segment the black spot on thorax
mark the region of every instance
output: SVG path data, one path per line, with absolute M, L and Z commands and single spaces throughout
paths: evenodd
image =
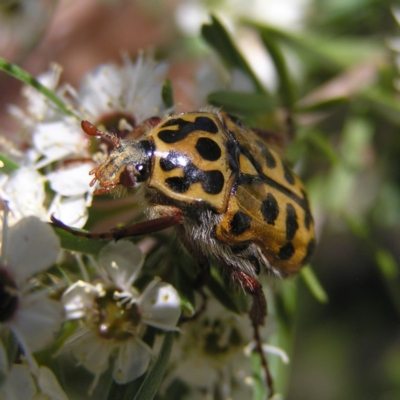
M 164 142 L 169 144 L 178 142 L 184 139 L 191 133 L 195 131 L 202 131 L 208 133 L 215 134 L 219 131 L 218 127 L 213 120 L 208 117 L 202 116 L 198 116 L 194 122 L 188 121 L 183 118 L 175 118 L 167 121 L 159 127 L 158 138 Z M 177 126 L 177 129 L 162 129 L 168 127 L 173 127 Z
M 197 151 L 203 159 L 210 161 L 217 161 L 221 156 L 221 150 L 218 144 L 213 140 L 209 138 L 206 137 L 202 137 L 197 140 L 195 147 Z

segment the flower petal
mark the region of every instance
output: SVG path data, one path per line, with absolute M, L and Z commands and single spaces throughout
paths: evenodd
M 12 174 L 4 186 L 4 199 L 9 202 L 9 207 L 14 215 L 19 219 L 25 216 L 34 215 L 44 219 L 46 214 L 43 205 L 45 198 L 44 177 L 33 168 L 20 168 Z
M 93 299 L 99 295 L 99 290 L 94 286 L 87 283 L 83 281 L 78 281 L 67 289 L 63 294 L 61 301 L 64 306 L 65 311 L 67 315 L 66 316 L 67 320 L 81 318 L 85 316 L 87 312 L 87 310 L 93 307 Z
M 49 368 L 43 366 L 39 368 L 38 379 L 38 385 L 40 389 L 41 394 L 43 394 L 47 400 L 68 400 L 68 397 L 62 389 L 54 374 Z
M 86 369 L 95 374 L 100 374 L 107 370 L 109 363 L 109 358 L 115 345 L 106 340 L 102 340 L 93 332 L 86 328 L 83 328 L 78 330 L 74 335 L 70 337 L 66 343 L 66 347 L 71 349 L 75 357 Z
M 68 124 L 66 121 L 39 123 L 33 133 L 33 142 L 37 150 L 45 157 L 45 161 L 39 164 L 40 167 L 52 161 L 59 160 L 71 155 L 76 155 L 81 156 L 85 153 L 86 139 L 83 133 L 77 125 Z
M 176 325 L 181 314 L 180 301 L 179 295 L 173 286 L 165 283 L 157 283 L 153 288 L 143 293 L 143 297 L 140 302 L 140 308 L 142 313 L 143 321 L 146 324 L 166 330 L 177 330 Z
M 118 383 L 121 384 L 129 382 L 139 377 L 145 373 L 148 367 L 151 356 L 150 350 L 145 347 L 134 340 L 130 340 L 119 347 L 118 355 L 115 361 L 113 376 L 114 380 Z
M 30 277 L 34 274 L 45 270 L 57 261 L 60 250 L 60 240 L 49 225 L 32 216 L 22 219 L 15 225 L 9 229 L 8 246 L 6 253 L 7 257 L 7 264 L 14 275 L 17 281 L 19 287 Z
M 136 278 L 142 267 L 144 260 L 143 256 L 139 248 L 130 242 L 121 240 L 117 242 L 112 242 L 107 245 L 100 251 L 99 258 L 99 263 L 104 267 L 115 284 L 119 287 L 127 290 L 131 289 L 132 283 Z
M 76 163 L 64 169 L 57 170 L 48 174 L 47 177 L 50 183 L 51 189 L 63 196 L 75 196 L 82 195 L 90 190 L 89 184 L 93 178 L 88 174 L 93 168 L 93 164 L 88 162 L 85 163 Z
M 60 220 L 65 224 L 72 227 L 81 228 L 84 226 L 88 218 L 87 201 L 84 196 L 79 196 L 67 197 L 61 198 L 61 196 L 57 196 L 53 202 L 50 207 L 49 211 L 49 215 L 55 214 L 56 218 Z
M 54 338 L 55 333 L 61 328 L 61 324 L 64 318 L 64 314 L 62 306 L 59 302 L 45 297 L 43 292 L 37 292 L 32 294 L 26 295 L 20 298 L 20 303 L 17 311 L 12 320 L 8 323 L 11 330 L 15 330 L 24 337 L 24 341 L 32 352 L 40 350 L 44 348 L 50 344 Z
M 5 382 L 1 385 L 0 390 L 0 400 L 11 400 L 32 399 L 36 392 L 36 388 L 31 374 L 28 368 L 24 365 L 14 364 L 11 369 L 7 377 Z

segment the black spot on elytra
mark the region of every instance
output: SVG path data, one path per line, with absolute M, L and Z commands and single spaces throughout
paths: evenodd
M 202 158 L 209 161 L 214 161 L 218 160 L 221 156 L 221 150 L 218 144 L 213 140 L 209 138 L 205 137 L 200 137 L 202 138 L 199 138 L 195 146 L 196 149 Z
M 235 235 L 240 235 L 250 228 L 251 218 L 251 217 L 244 213 L 240 211 L 237 211 L 233 217 L 230 223 L 230 232 L 234 234 Z
M 316 243 L 314 239 L 311 239 L 307 246 L 306 254 L 305 255 L 301 262 L 302 265 L 308 264 L 313 253 L 316 245 Z
M 268 167 L 271 168 L 275 168 L 277 164 L 275 159 L 268 147 L 263 143 L 261 141 L 257 141 L 258 146 L 261 148 L 265 156 L 265 160 Z
M 228 113 L 229 114 L 227 114 L 233 123 L 238 127 L 242 129 L 244 129 L 246 128 L 243 122 L 237 117 L 233 115 Z
M 290 241 L 280 248 L 278 255 L 279 259 L 283 260 L 287 260 L 291 258 L 293 255 L 295 251 L 293 244 Z
M 282 161 L 283 168 L 284 172 L 284 177 L 285 179 L 288 183 L 293 185 L 295 182 L 294 174 L 293 173 L 289 166 L 285 163 L 287 162 Z
M 166 143 L 170 143 L 169 144 L 178 142 L 184 139 L 191 133 L 195 131 L 201 131 L 209 133 L 214 134 L 218 132 L 218 127 L 213 120 L 208 117 L 200 116 L 196 118 L 194 122 L 188 121 L 182 118 L 175 118 L 167 121 L 162 125 L 160 126 L 160 130 L 158 134 L 159 139 Z M 172 130 L 163 128 L 172 126 L 176 126 L 179 128 Z
M 165 180 L 166 184 L 174 191 L 178 193 L 185 193 L 190 187 L 194 183 L 200 182 L 204 191 L 210 194 L 217 194 L 222 191 L 225 182 L 223 174 L 218 170 L 205 171 L 196 167 L 187 156 L 175 151 L 170 151 L 167 156 L 160 159 L 160 166 L 163 170 L 168 171 L 178 168 L 183 171 L 183 176 L 175 177 L 170 177 Z
M 288 203 L 286 206 L 286 237 L 288 241 L 292 240 L 295 235 L 296 232 L 299 227 L 297 220 L 297 215 L 295 209 L 292 204 Z
M 234 141 L 229 139 L 226 145 L 227 147 L 227 151 L 228 163 L 231 170 L 234 173 L 239 171 L 239 164 L 238 160 L 239 154 L 240 154 L 236 145 Z
M 306 205 L 304 208 L 305 214 L 304 220 L 304 224 L 307 230 L 309 229 L 311 224 L 313 220 L 310 209 L 309 204 L 306 193 L 302 190 L 302 192 Z
M 269 224 L 274 225 L 275 221 L 279 214 L 279 205 L 277 201 L 274 196 L 270 193 L 268 193 L 267 198 L 267 199 L 262 202 L 261 208 L 261 212 L 265 221 Z

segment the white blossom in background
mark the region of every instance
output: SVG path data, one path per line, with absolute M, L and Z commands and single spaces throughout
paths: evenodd
M 240 23 L 244 19 L 252 20 L 258 23 L 296 32 L 302 29 L 311 4 L 310 0 L 224 0 L 213 2 L 202 0 L 181 0 L 176 7 L 175 17 L 177 25 L 184 35 L 196 37 L 200 35 L 201 25 L 210 22 L 210 14 L 215 15 L 234 37 L 235 43 L 262 84 L 271 91 L 276 90 L 278 80 L 274 65 L 258 35 L 253 29 L 244 26 Z M 210 81 L 218 82 L 216 86 L 210 88 L 214 91 L 221 89 L 233 90 L 244 85 L 248 89 L 244 91 L 251 91 L 252 83 L 249 89 L 246 77 L 234 76 L 226 84 L 226 73 L 221 73 L 220 66 L 216 71 L 212 71 L 215 64 L 207 58 L 201 72 L 204 78 L 200 80 L 198 86 L 201 99 L 205 90 L 202 85 L 209 86 Z M 288 65 L 291 75 L 295 79 L 303 74 L 301 65 L 292 54 L 288 54 Z
M 2 295 L 2 307 L 0 319 L 0 327 L 9 329 L 17 339 L 25 358 L 32 368 L 36 365 L 32 353 L 43 349 L 52 343 L 54 336 L 61 327 L 64 316 L 63 307 L 59 302 L 50 298 L 49 288 L 38 288 L 29 280 L 35 275 L 46 270 L 55 263 L 61 250 L 59 239 L 50 226 L 42 222 L 36 217 L 29 217 L 21 219 L 17 224 L 8 229 L 6 215 L 3 219 L 3 233 L 0 263 L 0 280 Z
M 162 389 L 168 391 L 168 384 L 177 378 L 190 388 L 187 399 L 197 398 L 205 400 L 217 398 L 241 400 L 252 398 L 253 374 L 250 357 L 254 345 L 253 338 L 253 330 L 247 314 L 241 316 L 227 310 L 213 297 L 208 297 L 206 310 L 197 318 L 182 325 L 179 339 L 173 350 L 170 372 Z M 264 351 L 288 358 L 281 349 L 270 346 L 263 346 Z M 265 340 L 271 326 L 267 320 L 268 329 L 262 328 L 261 335 Z
M 253 333 L 247 315 L 240 316 L 226 310 L 214 298 L 208 298 L 206 311 L 196 319 L 185 324 L 181 328 L 181 334 L 172 354 L 172 371 L 167 380 L 178 378 L 190 387 L 203 393 L 204 398 L 214 398 L 213 393 L 219 393 L 222 398 L 251 398 L 252 373 L 250 359 L 246 354 L 245 349 L 252 339 Z
M 110 357 L 114 358 L 113 378 L 118 384 L 126 383 L 135 379 L 146 372 L 153 353 L 152 348 L 142 340 L 149 325 L 166 331 L 178 330 L 176 326 L 181 312 L 179 295 L 171 285 L 154 280 L 140 293 L 133 285 L 138 276 L 143 265 L 143 257 L 138 247 L 126 240 L 115 243 L 110 243 L 101 250 L 96 268 L 101 279 L 93 283 L 78 281 L 65 291 L 62 299 L 68 319 L 81 321 L 80 327 L 65 343 L 60 352 L 71 351 L 80 364 L 96 376 L 89 392 L 94 389 L 101 375 L 109 366 Z

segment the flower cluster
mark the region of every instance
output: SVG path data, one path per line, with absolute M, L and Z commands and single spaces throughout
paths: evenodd
M 41 93 L 30 87 L 24 88 L 23 93 L 27 102 L 25 111 L 12 105 L 9 111 L 21 121 L 23 140 L 20 145 L 12 148 L 4 147 L 3 152 L 21 166 L 10 175 L 0 174 L 0 196 L 8 202 L 11 212 L 10 224 L 26 216 L 35 215 L 44 220 L 49 220 L 49 216 L 53 214 L 70 226 L 83 227 L 88 217 L 87 208 L 91 205 L 93 189 L 89 185 L 91 178 L 88 173 L 94 168 L 94 161 L 101 150 L 93 151 L 88 147 L 88 139 L 80 127 L 81 120 L 88 120 L 117 134 L 121 134 L 134 128 L 150 117 L 163 115 L 168 111 L 161 97 L 161 89 L 167 68 L 166 63 L 156 63 L 152 58 L 140 54 L 135 64 L 126 55 L 123 60 L 123 65 L 107 64 L 98 67 L 83 78 L 80 89 L 76 90 L 68 85 L 59 85 L 61 68 L 55 65 L 47 72 L 38 77 L 39 82 L 62 99 L 72 114 L 67 115 L 56 107 Z M 21 147 L 28 145 L 28 149 L 21 151 Z M 47 183 L 51 190 L 46 190 Z

